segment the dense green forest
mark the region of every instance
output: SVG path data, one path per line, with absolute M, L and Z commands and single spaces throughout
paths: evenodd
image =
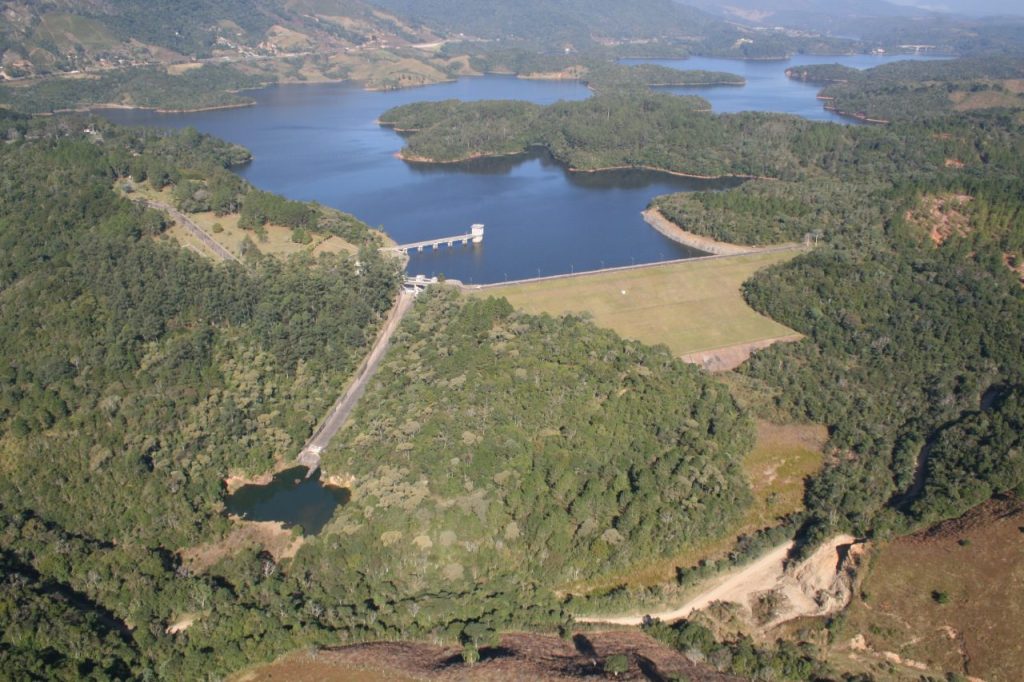
M 647 92 L 597 94 L 585 101 L 556 103 L 540 109 L 520 102 L 480 103 L 419 103 L 390 109 L 379 117 L 383 123 L 409 132 L 403 153 L 411 157 L 448 161 L 508 152 L 521 142 L 520 152 L 532 145 L 545 146 L 557 160 L 574 169 L 587 170 L 623 166 L 643 166 L 702 176 L 753 176 L 796 181 L 811 177 L 853 178 L 931 172 L 951 158 L 977 167 L 980 155 L 971 146 L 971 139 L 951 134 L 965 128 L 971 136 L 988 135 L 986 154 L 1011 155 L 1019 140 L 1007 138 L 1002 130 L 1007 124 L 993 113 L 932 124 L 931 136 L 918 126 L 852 127 L 818 124 L 794 116 L 755 112 L 715 115 L 703 98 Z M 982 132 L 969 132 L 972 127 L 982 127 Z M 997 143 L 1009 145 L 1002 151 Z
M 409 582 L 462 584 L 506 572 L 547 585 L 618 571 L 654 556 L 665 556 L 728 531 L 751 500 L 739 463 L 752 443 L 752 431 L 725 388 L 671 357 L 664 348 L 647 348 L 574 318 L 556 319 L 516 314 L 504 299 L 462 300 L 452 292 L 440 291 L 425 297 L 408 317 L 375 382 L 354 414 L 354 422 L 325 454 L 325 469 L 354 476 L 357 481 L 350 504 L 337 515 L 336 526 L 360 544 L 382 538 L 391 550 L 378 560 Z
M 191 576 L 181 570 L 177 549 L 222 536 L 230 525 L 222 513 L 222 478 L 229 470 L 262 472 L 297 450 L 359 362 L 396 288 L 396 264 L 366 248 L 358 276 L 351 258 L 334 256 L 280 262 L 253 254 L 246 265 L 215 265 L 160 239 L 164 218 L 115 195 L 112 185 L 136 168 L 172 168 L 172 175 L 200 175 L 203 168 L 220 168 L 241 156 L 239 149 L 189 131 L 168 135 L 125 130 L 72 118 L 30 120 L 5 115 L 3 128 L 11 139 L 0 149 L 3 183 L 0 205 L 0 501 L 5 572 L 0 664 L 5 678 L 66 676 L 139 677 L 150 671 L 178 679 L 231 669 L 314 639 L 315 632 L 334 632 L 337 627 L 295 606 L 296 586 L 275 592 L 257 553 L 238 555 L 209 575 Z M 166 635 L 166 626 L 186 610 L 206 613 L 194 636 Z M 273 602 L 293 614 L 266 624 L 263 609 Z
M 74 117 L 30 119 L 6 113 L 1 124 L 8 142 L 0 149 L 0 532 L 0 560 L 6 579 L 0 590 L 0 677 L 186 678 L 217 675 L 305 646 L 370 639 L 426 637 L 483 646 L 502 628 L 564 628 L 568 620 L 550 587 L 570 579 L 607 573 L 727 532 L 751 500 L 738 463 L 752 443 L 752 427 L 723 387 L 660 349 L 628 342 L 581 320 L 517 315 L 504 300 L 465 301 L 445 289 L 423 297 L 395 338 L 392 352 L 342 440 L 324 455 L 329 472 L 354 476 L 353 497 L 319 536 L 307 538 L 294 559 L 278 561 L 259 548 L 243 547 L 195 570 L 180 551 L 220 540 L 235 527 L 222 511 L 226 473 L 264 473 L 295 454 L 365 352 L 397 286 L 397 264 L 371 247 L 351 256 L 294 257 L 283 262 L 251 252 L 244 263 L 213 264 L 164 240 L 165 218 L 113 192 L 122 183 L 171 186 L 175 201 L 303 226 L 333 224 L 339 214 L 273 197 L 223 175 L 248 153 L 195 132 L 152 133 Z M 169 628 L 185 616 L 195 622 L 181 632 Z
M 827 99 L 826 106 L 839 112 L 885 121 L 902 121 L 951 115 L 960 110 L 991 109 L 1024 110 L 1024 96 L 1018 86 L 1024 75 L 1024 58 L 1001 56 L 955 60 L 894 62 L 863 71 L 832 65 L 813 65 L 790 71 L 792 77 L 814 82 L 829 83 L 820 95 Z
M 229 66 L 209 64 L 175 76 L 169 75 L 165 69 L 156 67 L 116 70 L 88 79 L 47 79 L 28 85 L 0 87 L 0 104 L 16 110 L 31 113 L 38 113 L 108 104 L 174 110 L 250 104 L 253 100 L 235 92 L 242 89 L 260 87 L 272 81 L 269 77 L 246 75 Z
M 1023 379 L 1024 293 L 1008 264 L 1020 263 L 1024 244 L 1024 166 L 1024 134 L 1019 117 L 1005 110 L 954 112 L 937 105 L 908 121 L 885 126 L 838 126 L 767 114 L 712 115 L 659 94 L 636 97 L 596 96 L 585 102 L 559 103 L 522 117 L 499 115 L 511 138 L 546 146 L 556 158 L 577 169 L 638 164 L 703 175 L 768 175 L 726 192 L 676 195 L 657 199 L 655 205 L 688 230 L 739 243 L 769 244 L 811 237 L 820 247 L 812 253 L 758 275 L 744 289 L 752 306 L 809 337 L 805 341 L 760 351 L 742 369 L 784 414 L 829 425 L 835 460 L 808 487 L 809 538 L 842 529 L 883 534 L 964 511 L 988 492 L 1011 489 L 1023 482 L 1016 455 L 995 465 L 994 453 L 1018 452 L 1004 425 L 1018 418 L 1014 394 Z M 386 114 L 397 127 L 415 119 L 422 127 L 408 137 L 408 153 L 429 155 L 434 149 L 458 159 L 470 138 L 443 134 L 471 116 L 472 106 L 447 104 L 443 123 L 432 124 L 431 105 L 415 105 Z M 936 244 L 915 214 L 928 214 L 938 198 L 957 195 L 964 225 Z M 936 74 L 979 74 L 982 65 L 950 63 L 929 65 Z M 994 61 L 988 75 L 1012 74 L 1007 64 Z M 971 450 L 970 441 L 993 444 Z

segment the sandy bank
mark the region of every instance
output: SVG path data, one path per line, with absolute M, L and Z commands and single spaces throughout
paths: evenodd
M 642 212 L 645 221 L 657 231 L 675 242 L 715 255 L 734 255 L 759 251 L 759 247 L 740 245 L 719 241 L 712 238 L 692 233 L 683 229 L 666 217 L 657 208 L 650 208 Z

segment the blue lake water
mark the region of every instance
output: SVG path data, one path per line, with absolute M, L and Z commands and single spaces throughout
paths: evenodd
M 589 97 L 588 89 L 576 82 L 528 81 L 509 77 L 487 76 L 422 88 L 372 93 L 347 84 L 277 86 L 254 92 L 255 107 L 183 114 L 117 110 L 103 111 L 104 116 L 119 123 L 171 127 L 190 126 L 248 147 L 256 158 L 239 172 L 258 187 L 295 199 L 314 200 L 352 213 L 402 243 L 467 232 L 472 223 L 486 224 L 484 244 L 413 254 L 408 268 L 409 274 L 444 274 L 470 283 L 481 283 L 681 258 L 698 254 L 658 234 L 643 222 L 640 212 L 656 194 L 722 188 L 736 183 L 728 181 L 702 181 L 640 171 L 570 174 L 543 154 L 454 165 L 408 164 L 394 157 L 403 145 L 401 136 L 376 124 L 377 116 L 391 107 L 415 101 L 453 99 L 522 99 L 542 104 Z M 825 122 L 839 120 L 815 99 L 818 87 L 785 78 L 784 69 L 795 65 L 838 62 L 862 69 L 890 61 L 896 57 L 797 57 L 787 61 L 743 61 L 697 58 L 681 61 L 657 61 L 676 68 L 730 71 L 746 77 L 745 87 L 671 88 L 671 92 L 699 94 L 711 101 L 716 112 L 757 110 L 786 112 Z
M 375 123 L 381 112 L 398 105 L 421 100 L 523 99 L 542 104 L 587 98 L 590 92 L 579 83 L 531 81 L 489 75 L 425 88 L 390 92 L 366 92 L 353 85 L 306 85 L 273 87 L 253 93 L 255 107 L 184 114 L 115 110 L 100 112 L 108 118 L 124 124 L 196 128 L 250 148 L 256 158 L 239 172 L 256 186 L 294 199 L 313 200 L 345 210 L 384 230 L 400 243 L 466 232 L 472 223 L 486 223 L 484 244 L 412 255 L 409 274 L 445 274 L 473 284 L 687 257 L 698 253 L 672 242 L 646 225 L 639 214 L 654 196 L 664 193 L 729 187 L 736 181 L 701 181 L 642 171 L 616 171 L 594 174 L 570 174 L 544 154 L 449 165 L 408 164 L 394 157 L 403 145 L 400 135 Z M 861 56 L 836 58 L 798 57 L 788 61 L 746 62 L 712 59 L 659 62 L 676 68 L 729 71 L 746 77 L 745 87 L 673 88 L 672 92 L 701 95 L 711 101 L 715 112 L 759 110 L 789 113 L 820 121 L 841 121 L 814 99 L 819 87 L 787 79 L 783 73 L 788 66 L 837 62 L 864 69 L 893 59 Z M 317 474 L 307 480 L 302 467 L 280 473 L 266 486 L 246 486 L 226 498 L 227 510 L 253 520 L 273 520 L 301 526 L 305 532 L 315 534 L 328 522 L 337 506 L 346 503 L 348 492 L 322 485 Z
M 906 55 L 874 55 L 830 56 L 796 55 L 788 60 L 769 60 L 747 61 L 697 57 L 684 60 L 623 60 L 625 64 L 652 63 L 683 70 L 687 69 L 730 72 L 745 77 L 746 83 L 743 87 L 725 86 L 693 88 L 661 88 L 660 90 L 677 94 L 698 95 L 710 101 L 716 113 L 733 113 L 741 111 L 768 111 L 792 114 L 811 120 L 851 124 L 852 120 L 825 110 L 816 96 L 823 86 L 790 79 L 785 76 L 786 69 L 797 66 L 838 63 L 861 70 L 911 58 Z M 914 56 L 913 59 L 942 59 L 938 57 Z

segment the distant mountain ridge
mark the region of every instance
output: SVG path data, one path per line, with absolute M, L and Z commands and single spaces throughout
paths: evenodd
M 513 3 L 490 0 L 374 0 L 375 4 L 392 12 L 440 29 L 471 34 L 484 38 L 493 39 L 511 36 L 546 40 L 631 39 L 690 35 L 710 29 L 725 28 L 722 21 L 701 10 L 668 0 L 637 0 L 627 3 L 616 0 L 523 0 Z
M 363 0 L 149 0 L 144 3 L 126 0 L 5 0 L 0 6 L 0 62 L 7 77 L 98 67 L 183 62 L 197 59 L 270 57 L 313 50 L 333 52 L 376 43 L 402 44 L 433 40 L 435 36 L 423 27 L 415 29 Z
M 798 27 L 840 28 L 843 22 L 851 19 L 880 18 L 905 18 L 926 16 L 932 13 L 920 8 L 896 4 L 882 0 L 864 0 L 852 3 L 837 3 L 826 0 L 727 0 L 721 3 L 714 0 L 683 0 L 686 4 L 715 15 L 748 24 L 766 26 L 780 25 Z

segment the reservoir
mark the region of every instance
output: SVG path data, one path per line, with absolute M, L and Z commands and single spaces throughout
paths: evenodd
M 796 55 L 788 60 L 755 60 L 743 61 L 713 58 L 695 57 L 684 60 L 654 60 L 642 59 L 622 60 L 627 64 L 651 63 L 682 70 L 687 69 L 730 72 L 745 78 L 746 84 L 742 87 L 731 86 L 658 88 L 662 91 L 683 95 L 698 95 L 710 101 L 716 113 L 733 113 L 743 111 L 769 111 L 796 115 L 810 120 L 851 124 L 852 120 L 826 110 L 816 96 L 824 85 L 788 79 L 785 75 L 787 68 L 810 65 L 838 63 L 861 70 L 908 59 L 926 60 L 941 58 L 906 55 L 860 55 L 838 56 Z
M 485 283 L 689 257 L 701 254 L 669 240 L 645 224 L 640 213 L 654 196 L 670 192 L 721 189 L 737 184 L 735 180 L 703 181 L 644 171 L 613 171 L 595 174 L 571 174 L 544 153 L 450 165 L 409 164 L 394 157 L 404 144 L 400 135 L 375 123 L 378 116 L 388 108 L 416 101 L 502 99 L 521 99 L 543 104 L 589 97 L 589 90 L 580 83 L 568 81 L 531 81 L 501 76 L 483 76 L 422 88 L 370 93 L 352 84 L 287 85 L 252 92 L 256 107 L 181 114 L 159 114 L 147 111 L 105 110 L 101 114 L 117 123 L 181 128 L 187 125 L 250 148 L 255 159 L 239 172 L 257 187 L 299 200 L 313 200 L 352 213 L 402 243 L 465 233 L 474 222 L 487 225 L 484 244 L 411 254 L 408 274 L 443 275 L 470 283 Z M 713 69 L 738 73 L 749 80 L 745 87 L 673 88 L 668 91 L 704 96 L 721 112 L 747 109 L 793 113 L 818 120 L 837 120 L 814 99 L 819 87 L 786 79 L 785 68 L 800 64 L 837 62 L 863 69 L 895 59 L 864 56 L 800 57 L 787 61 L 748 62 L 698 58 L 660 63 L 683 69 Z
M 305 534 L 317 534 L 331 518 L 337 506 L 345 504 L 349 498 L 349 490 L 321 484 L 319 468 L 307 478 L 307 468 L 302 465 L 279 472 L 267 485 L 245 485 L 225 498 L 226 511 L 251 521 L 279 521 L 289 527 L 300 526 Z

